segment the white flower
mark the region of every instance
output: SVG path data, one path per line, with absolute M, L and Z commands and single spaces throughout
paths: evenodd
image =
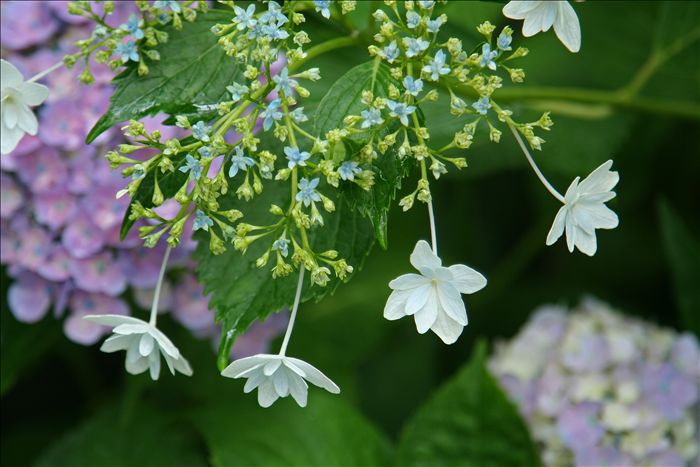
M 150 368 L 150 375 L 153 380 L 157 380 L 160 373 L 160 355 L 162 354 L 170 371 L 174 375 L 176 370 L 185 375 L 191 376 L 193 372 L 188 362 L 180 353 L 173 343 L 157 328 L 149 323 L 133 317 L 118 315 L 86 315 L 84 319 L 103 325 L 114 327 L 112 336 L 105 340 L 100 350 L 109 353 L 123 350 L 127 351 L 125 364 L 126 370 L 131 374 L 141 374 Z
M 503 9 L 503 14 L 507 17 L 513 19 L 524 19 L 523 30 L 523 36 L 530 37 L 541 31 L 546 32 L 553 24 L 555 33 L 562 43 L 572 52 L 579 52 L 581 43 L 581 34 L 579 22 L 574 9 L 567 1 L 532 1 L 518 0 L 509 2 Z
M 557 241 L 562 234 L 566 232 L 567 245 L 570 252 L 576 247 L 582 252 L 590 256 L 594 255 L 597 249 L 595 229 L 612 229 L 618 226 L 618 216 L 604 204 L 616 196 L 611 190 L 619 181 L 618 172 L 610 171 L 613 161 L 609 160 L 596 169 L 587 177 L 579 183 L 580 176 L 576 178 L 569 187 L 564 197 L 564 204 L 558 212 L 546 240 L 546 245 L 551 245 Z
M 448 345 L 455 342 L 468 322 L 465 305 L 459 293 L 470 294 L 483 288 L 488 283 L 480 273 L 464 265 L 443 266 L 440 258 L 435 255 L 426 241 L 419 240 L 410 257 L 410 262 L 421 274 L 405 274 L 391 281 L 389 285 L 393 290 L 384 309 L 384 318 L 391 320 L 396 320 L 404 316 L 413 315 L 418 332 L 422 334 L 431 329 Z
M 0 126 L 1 132 L 0 143 L 0 154 L 7 154 L 13 151 L 25 133 L 36 135 L 38 128 L 38 121 L 29 106 L 39 106 L 48 96 L 49 91 L 46 86 L 32 82 L 25 82 L 23 76 L 17 68 L 6 60 L 0 60 L 0 89 L 1 93 L 0 114 Z
M 258 401 L 261 407 L 268 408 L 280 397 L 292 396 L 299 406 L 305 407 L 307 403 L 308 381 L 334 394 L 338 394 L 341 389 L 320 371 L 308 363 L 298 359 L 281 355 L 259 354 L 234 361 L 221 372 L 222 376 L 233 378 L 248 378 L 243 390 L 246 394 L 258 388 Z

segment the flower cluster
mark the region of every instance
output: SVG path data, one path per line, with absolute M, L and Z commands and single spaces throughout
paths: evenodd
M 89 31 L 85 22 L 70 16 L 47 16 L 49 10 L 37 8 L 37 2 L 2 2 L 4 31 L 6 14 L 12 13 L 18 19 L 13 24 L 18 34 L 2 34 L 2 50 L 11 51 L 2 63 L 2 88 L 18 74 L 22 76 L 40 75 L 35 85 L 51 90 L 44 104 L 37 110 L 38 130 L 36 136 L 26 136 L 0 159 L 1 200 L 0 205 L 0 223 L 2 230 L 1 261 L 14 281 L 8 291 L 9 309 L 19 321 L 31 323 L 42 320 L 51 309 L 57 318 L 66 317 L 63 323 L 65 335 L 77 344 L 92 345 L 108 331 L 101 325 L 82 320 L 82 316 L 94 314 L 129 315 L 129 296 L 140 308 L 149 309 L 165 245 L 144 251 L 137 234 L 120 241 L 119 230 L 128 202 L 113 195 L 123 182 L 121 176 L 111 171 L 101 158 L 103 149 L 123 141 L 112 131 L 100 137 L 95 146 L 86 146 L 83 141 L 87 132 L 106 109 L 111 91 L 109 83 L 114 73 L 105 65 L 94 65 L 95 84 L 89 88 L 81 87 L 76 69 L 58 68 L 48 74 L 42 73 L 69 51 L 74 38 Z M 194 246 L 188 227 L 182 249 L 173 255 L 168 276 L 164 280 L 160 312 L 169 310 L 174 318 L 201 338 L 218 339 L 219 333 L 203 292 L 194 275 L 194 266 L 189 258 Z M 265 350 L 267 342 L 281 332 L 288 318 L 282 313 L 265 323 L 257 325 L 241 338 L 233 350 L 237 357 Z M 174 129 L 160 126 L 154 118 L 143 121 L 150 130 L 174 137 Z M 39 28 L 23 27 L 24 22 L 44 21 L 53 34 L 49 37 Z M 35 50 L 31 46 L 50 42 L 54 46 Z M 3 99 L 3 117 L 16 110 L 5 106 Z M 164 205 L 160 213 L 165 215 L 172 206 Z M 3 125 L 3 148 L 7 135 Z M 124 8 L 118 4 L 114 16 Z
M 589 299 L 572 311 L 555 305 L 538 309 L 522 331 L 511 341 L 498 346 L 490 362 L 490 369 L 519 408 L 541 448 L 544 465 L 569 465 L 661 465 L 668 466 L 695 465 L 698 454 L 698 408 L 700 379 L 700 349 L 696 337 L 687 333 L 679 335 L 670 330 L 618 314 L 604 303 Z

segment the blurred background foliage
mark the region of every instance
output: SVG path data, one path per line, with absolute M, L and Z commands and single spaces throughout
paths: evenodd
M 129 376 L 122 369 L 123 357 L 72 344 L 62 336 L 59 323 L 49 316 L 35 326 L 16 323 L 3 302 L 1 330 L 2 360 L 2 465 L 176 465 L 387 464 L 396 458 L 395 441 L 406 438 L 397 455 L 401 462 L 418 461 L 430 446 L 407 452 L 406 444 L 441 436 L 432 447 L 474 459 L 479 456 L 467 448 L 502 435 L 501 411 L 508 411 L 487 374 L 477 377 L 485 348 L 474 351 L 477 340 L 493 341 L 512 337 L 534 308 L 543 303 L 573 304 L 589 293 L 626 312 L 672 328 L 698 332 L 700 268 L 698 199 L 700 164 L 700 20 L 695 2 L 605 2 L 576 3 L 584 40 L 581 53 L 570 55 L 551 32 L 523 40 L 515 23 L 515 44 L 528 46 L 532 53 L 519 63 L 527 72 L 525 85 L 508 85 L 493 96 L 521 115 L 536 115 L 549 108 L 555 124 L 536 160 L 560 192 L 578 175 L 584 176 L 610 157 L 621 175 L 617 198 L 610 203 L 622 220 L 618 229 L 600 232 L 596 257 L 568 253 L 563 242 L 545 248 L 544 239 L 558 206 L 533 175 L 520 151 L 505 131 L 501 144 L 490 143 L 484 133 L 466 153 L 469 167 L 440 179 L 434 194 L 440 250 L 445 264 L 466 263 L 485 273 L 490 283 L 483 291 L 467 298 L 470 322 L 457 344 L 446 347 L 432 334 L 418 335 L 411 320 L 388 322 L 381 317 L 390 279 L 409 270 L 408 256 L 417 239 L 429 237 L 427 214 L 421 205 L 404 214 L 398 208 L 390 214 L 389 251 L 375 249 L 353 281 L 319 303 L 303 305 L 291 344 L 294 354 L 318 366 L 341 386 L 343 392 L 334 398 L 313 389 L 306 411 L 286 399 L 267 411 L 258 408 L 253 396 L 242 394 L 242 383 L 217 376 L 214 349 L 165 319 L 163 325 L 196 369 L 194 378 L 164 376 L 155 384 L 145 375 Z M 487 18 L 500 28 L 508 23 L 500 12 L 503 4 L 487 2 L 452 2 L 444 8 L 450 19 L 445 33 L 462 38 L 466 51 L 480 42 L 474 27 Z M 310 86 L 312 96 L 306 107 L 311 114 L 329 85 L 354 65 L 367 61 L 366 43 L 321 56 L 312 64 L 321 68 L 324 79 Z M 459 126 L 441 104 L 424 107 L 432 138 L 444 142 Z M 305 28 L 315 42 L 347 32 L 310 16 Z M 439 413 L 446 423 L 467 416 L 451 434 L 430 431 L 430 413 Z M 367 1 L 349 16 L 349 23 L 365 31 L 374 2 Z M 513 464 L 533 458 L 524 439 L 517 458 L 493 458 L 493 465 Z M 480 439 L 457 437 L 464 425 L 483 433 Z M 473 409 L 490 415 L 483 421 L 467 420 Z M 2 293 L 5 298 L 9 280 L 3 271 Z M 455 393 L 472 402 L 455 403 Z M 430 396 L 448 380 L 450 386 Z M 429 399 L 430 409 L 418 410 Z

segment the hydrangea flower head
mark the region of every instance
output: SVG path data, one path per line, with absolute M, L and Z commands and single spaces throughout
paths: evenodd
M 595 229 L 612 229 L 618 226 L 618 216 L 604 204 L 615 197 L 615 192 L 611 191 L 619 181 L 619 176 L 617 172 L 611 171 L 612 161 L 610 159 L 596 169 L 587 177 L 579 183 L 579 176 L 571 183 L 564 197 L 564 205 L 560 209 L 547 236 L 546 245 L 553 245 L 566 231 L 567 247 L 572 253 L 575 246 L 582 252 L 590 256 L 594 255 L 597 249 L 597 245 L 595 233 Z
M 419 240 L 410 257 L 410 262 L 421 274 L 410 273 L 400 276 L 389 283 L 389 287 L 393 290 L 384 309 L 384 318 L 394 321 L 405 316 L 413 316 L 418 332 L 422 334 L 431 329 L 446 344 L 453 344 L 461 334 L 463 329 L 468 323 L 466 308 L 460 294 L 472 294 L 483 288 L 488 283 L 480 273 L 464 265 L 442 266 L 442 261 L 432 250 L 426 241 Z
M 46 86 L 36 83 L 25 81 L 19 70 L 9 62 L 3 59 L 0 63 L 0 89 L 1 99 L 0 106 L 1 154 L 11 153 L 25 134 L 36 135 L 38 128 L 38 121 L 30 107 L 37 106 L 45 101 L 49 92 Z
M 522 33 L 526 37 L 530 37 L 541 31 L 545 32 L 553 26 L 557 36 L 564 45 L 572 52 L 579 52 L 581 44 L 581 34 L 579 22 L 576 13 L 568 1 L 540 1 L 518 0 L 511 1 L 503 7 L 503 13 L 507 18 L 524 20 Z
M 151 377 L 154 381 L 159 378 L 161 365 L 160 360 L 161 354 L 164 359 L 170 371 L 174 375 L 176 371 L 188 376 L 194 374 L 188 362 L 181 354 L 175 345 L 159 330 L 148 322 L 129 316 L 113 315 L 87 315 L 83 319 L 99 324 L 113 327 L 113 335 L 104 342 L 100 349 L 104 352 L 110 353 L 126 349 L 126 358 L 125 365 L 127 372 L 134 375 L 149 371 Z

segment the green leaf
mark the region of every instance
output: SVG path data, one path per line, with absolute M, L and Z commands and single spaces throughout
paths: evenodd
M 658 206 L 660 219 L 662 236 L 667 259 L 671 270 L 677 302 L 682 324 L 700 337 L 700 286 L 700 244 L 697 239 L 688 229 L 681 218 L 671 207 L 667 201 L 661 201 Z
M 133 412 L 126 422 L 123 413 L 113 406 L 99 412 L 80 426 L 57 440 L 42 456 L 37 463 L 36 467 L 95 467 L 164 466 L 185 465 L 194 467 L 207 465 L 197 448 L 195 438 L 175 422 L 171 416 L 142 405 Z
M 538 466 L 540 462 L 536 449 L 516 408 L 507 398 L 486 368 L 486 346 L 483 341 L 476 348 L 471 361 L 449 382 L 440 389 L 418 412 L 403 431 L 398 448 L 398 465 L 452 465 L 485 467 L 518 466 Z
M 205 14 L 199 15 L 194 23 L 186 23 L 180 32 L 169 25 L 164 29 L 169 35 L 169 40 L 156 48 L 160 55 L 160 61 L 145 60 L 149 68 L 149 74 L 140 77 L 135 64 L 114 79 L 115 90 L 110 100 L 110 107 L 90 131 L 86 139 L 87 143 L 91 143 L 96 137 L 117 123 L 159 113 L 174 114 L 182 112 L 191 113 L 197 111 L 197 105 L 205 105 L 218 103 L 226 93 L 226 87 L 240 78 L 242 71 L 239 63 L 226 55 L 217 43 L 218 38 L 209 29 L 216 24 L 230 22 L 232 15 L 231 11 L 213 10 Z
M 228 363 L 229 351 L 236 337 L 246 330 L 256 319 L 264 319 L 271 313 L 276 312 L 292 304 L 298 279 L 297 273 L 284 278 L 272 279 L 271 269 L 275 262 L 274 257 L 266 267 L 258 268 L 254 263 L 271 245 L 276 238 L 265 237 L 253 243 L 244 255 L 230 247 L 221 255 L 214 255 L 209 251 L 208 241 L 200 241 L 194 257 L 198 260 L 197 274 L 206 294 L 211 294 L 209 306 L 216 309 L 216 317 L 222 324 L 222 336 L 218 364 L 221 370 Z M 337 250 L 357 272 L 361 267 L 374 242 L 372 225 L 356 211 L 352 211 L 342 199 L 335 199 L 336 210 L 333 214 L 324 213 L 325 226 L 309 231 L 309 240 L 315 251 Z M 245 214 L 245 222 L 255 225 L 267 225 L 275 219 L 268 213 L 269 205 L 288 206 L 290 194 L 287 184 L 268 183 L 261 194 L 251 203 L 239 201 L 232 194 L 235 190 L 229 189 L 228 203 L 220 199 L 222 209 L 238 208 Z M 332 293 L 341 282 L 333 278 L 326 287 L 310 286 L 307 273 L 301 301 L 318 300 L 328 293 Z
M 331 87 L 321 101 L 315 113 L 315 126 L 317 134 L 322 135 L 332 129 L 344 127 L 343 120 L 349 115 L 358 115 L 367 108 L 361 101 L 362 91 L 371 89 L 376 97 L 388 97 L 389 85 L 402 86 L 391 75 L 387 66 L 376 61 L 370 61 L 354 67 L 337 80 Z M 388 212 L 403 179 L 408 175 L 412 162 L 398 158 L 395 148 L 391 148 L 387 153 L 379 155 L 377 160 L 372 163 L 372 169 L 375 173 L 375 185 L 371 190 L 367 191 L 354 184 L 342 184 L 342 194 L 352 208 L 358 210 L 361 214 L 370 218 L 375 229 L 375 235 L 383 249 L 387 249 Z M 366 134 L 359 133 L 348 138 L 345 145 L 346 152 L 356 154 L 367 141 Z
M 123 241 L 136 221 L 129 218 L 133 203 L 139 202 L 143 207 L 148 208 L 154 207 L 153 198 L 155 187 L 156 179 L 165 199 L 172 198 L 187 180 L 188 174 L 179 170 L 186 157 L 186 153 L 171 157 L 175 171 L 163 173 L 158 166 L 154 166 L 150 167 L 140 184 L 125 213 L 120 230 L 120 237 Z
M 341 397 L 327 395 L 317 388 L 311 387 L 308 407 L 300 408 L 289 398 L 278 401 L 273 407 L 266 409 L 258 407 L 253 395 L 239 398 L 230 398 L 228 403 L 203 410 L 195 416 L 195 421 L 203 435 L 211 453 L 211 461 L 214 466 L 340 466 L 387 465 L 389 448 L 386 440 L 357 410 L 345 403 Z

